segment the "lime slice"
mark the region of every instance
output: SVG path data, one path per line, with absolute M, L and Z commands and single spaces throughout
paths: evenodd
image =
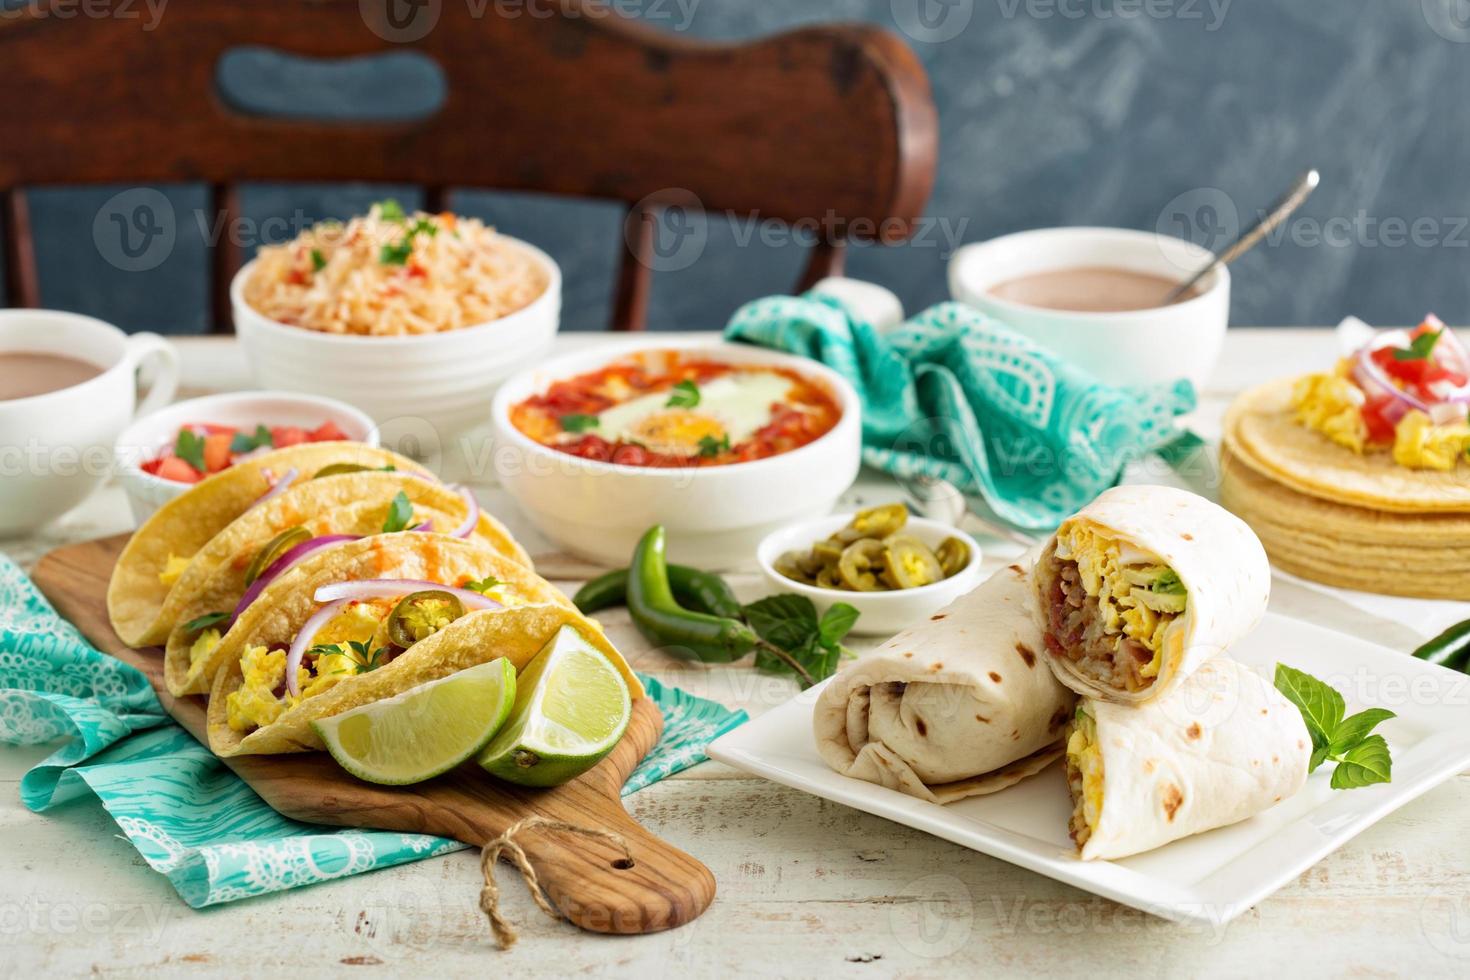
M 516 671 L 508 659 L 500 658 L 415 687 L 395 696 L 313 722 L 312 726 L 338 764 L 349 773 L 368 782 L 393 785 L 418 783 L 448 771 L 480 751 L 504 724 L 516 697 Z
M 497 777 L 522 786 L 547 787 L 563 784 L 593 767 L 611 751 L 626 730 L 632 712 L 629 687 L 608 659 L 571 626 L 563 626 L 521 673 L 512 717 L 479 757 L 480 765 Z

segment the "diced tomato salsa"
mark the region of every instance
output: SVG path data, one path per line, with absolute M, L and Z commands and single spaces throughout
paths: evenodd
M 527 399 L 512 407 L 511 420 L 518 430 L 540 444 L 580 458 L 640 467 L 675 468 L 725 465 L 762 459 L 798 449 L 828 434 L 841 417 L 841 408 L 826 387 L 793 370 L 774 366 L 730 363 L 682 357 L 673 352 L 642 352 L 632 359 L 552 383 L 545 392 Z M 722 377 L 741 374 L 776 374 L 792 383 L 784 400 L 769 405 L 769 420 L 751 435 L 731 445 L 728 440 L 709 444 L 699 453 L 659 451 L 637 441 L 579 430 L 572 420 L 591 420 L 611 408 L 650 394 L 672 392 L 682 383 L 699 387 Z
M 206 423 L 183 426 L 169 448 L 156 457 L 141 463 L 141 470 L 161 478 L 182 483 L 194 483 L 230 467 L 244 457 L 258 452 L 312 442 L 343 441 L 349 438 L 334 422 L 328 421 L 313 429 L 290 426 L 257 426 L 253 430 Z

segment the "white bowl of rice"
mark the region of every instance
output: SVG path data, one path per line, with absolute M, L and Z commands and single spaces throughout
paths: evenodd
M 233 278 L 231 296 L 236 330 L 257 383 L 270 389 L 303 392 L 340 399 L 368 413 L 380 426 L 422 434 L 426 423 L 441 440 L 487 419 L 492 396 L 503 380 L 549 353 L 560 322 L 561 272 L 553 258 L 530 244 L 500 234 L 476 220 L 445 214 L 404 214 L 394 202 L 383 202 L 349 223 L 321 222 L 286 244 L 266 247 Z

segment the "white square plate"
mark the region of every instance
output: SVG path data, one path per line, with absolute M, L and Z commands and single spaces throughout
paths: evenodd
M 1318 768 L 1298 795 L 1251 819 L 1119 861 L 1079 861 L 1066 831 L 1071 805 L 1061 762 L 1016 786 L 996 794 L 941 806 L 832 772 L 817 755 L 812 734 L 812 708 L 819 686 L 718 739 L 707 751 L 712 758 L 788 786 L 910 826 L 1118 902 L 1175 921 L 1223 924 L 1256 904 L 1378 820 L 1470 766 L 1470 677 L 1428 664 L 1401 653 L 1293 619 L 1269 613 L 1260 627 L 1231 651 L 1236 658 L 1269 678 L 1278 660 L 1327 681 L 1344 694 L 1350 713 L 1372 706 L 1388 707 L 1398 715 L 1378 729 L 1388 739 L 1393 757 L 1392 783 L 1347 791 L 1330 789 L 1331 763 Z

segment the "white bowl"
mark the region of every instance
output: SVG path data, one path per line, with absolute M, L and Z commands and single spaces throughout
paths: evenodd
M 164 504 L 182 494 L 192 486 L 158 477 L 141 469 L 140 465 L 172 447 L 180 428 L 187 424 L 217 424 L 252 429 L 255 425 L 292 426 L 313 429 L 331 420 L 349 439 L 372 446 L 379 446 L 379 432 L 371 419 L 353 407 L 331 399 L 284 392 L 257 391 L 214 395 L 178 402 L 134 422 L 119 435 L 114 452 L 117 468 L 135 520 L 140 524 Z
M 549 255 L 527 243 L 502 237 L 532 255 L 544 268 L 548 281 L 546 291 L 527 307 L 488 323 L 434 334 L 384 337 L 328 334 L 281 323 L 261 314 L 245 302 L 242 290 L 256 263 L 247 263 L 232 281 L 231 294 L 236 330 L 256 382 L 265 388 L 325 395 L 356 406 L 393 431 L 411 431 L 422 441 L 425 422 L 439 440 L 484 421 L 491 397 L 502 380 L 545 357 L 553 344 L 560 322 L 562 277 L 558 265 Z
M 1219 357 L 1228 326 L 1231 289 L 1230 271 L 1223 267 L 1204 280 L 1200 296 L 1168 307 L 1113 313 L 1087 313 L 1043 309 L 996 298 L 989 291 L 1004 281 L 1041 272 L 1082 267 L 1111 267 L 1151 274 L 1181 282 L 1212 259 L 1211 252 L 1190 242 L 1157 233 L 1122 229 L 1077 227 L 1033 230 L 961 247 L 949 264 L 949 281 L 952 297 L 985 312 L 1105 382 L 1117 385 L 1147 385 L 1188 379 L 1201 391 Z
M 781 575 L 775 568 L 775 562 L 786 552 L 807 550 L 815 543 L 848 526 L 855 514 L 832 516 L 785 527 L 767 536 L 758 547 L 757 558 L 765 578 L 775 593 L 794 593 L 810 598 L 821 614 L 837 602 L 849 603 L 861 613 L 852 631 L 855 635 L 889 636 L 920 622 L 978 586 L 982 582 L 980 546 L 970 535 L 948 524 L 911 516 L 903 530 L 934 549 L 946 538 L 957 537 L 970 547 L 970 561 L 953 576 L 927 586 L 907 590 L 869 593 L 826 589 L 798 582 Z
M 654 523 L 667 527 L 670 560 L 709 569 L 724 569 L 750 562 L 762 537 L 782 524 L 829 513 L 856 477 L 861 461 L 861 407 L 856 391 L 841 376 L 818 362 L 757 347 L 711 341 L 662 342 L 648 337 L 566 355 L 511 378 L 498 391 L 491 411 L 495 440 L 494 463 L 501 481 L 539 530 L 569 552 L 607 566 L 626 566 L 638 539 Z M 786 367 L 818 381 L 836 398 L 843 413 L 836 426 L 821 438 L 794 451 L 754 461 L 717 466 L 676 469 L 644 468 L 582 459 L 540 445 L 512 426 L 509 410 L 520 401 L 544 391 L 554 381 L 601 368 L 641 350 L 680 351 L 721 362 Z

